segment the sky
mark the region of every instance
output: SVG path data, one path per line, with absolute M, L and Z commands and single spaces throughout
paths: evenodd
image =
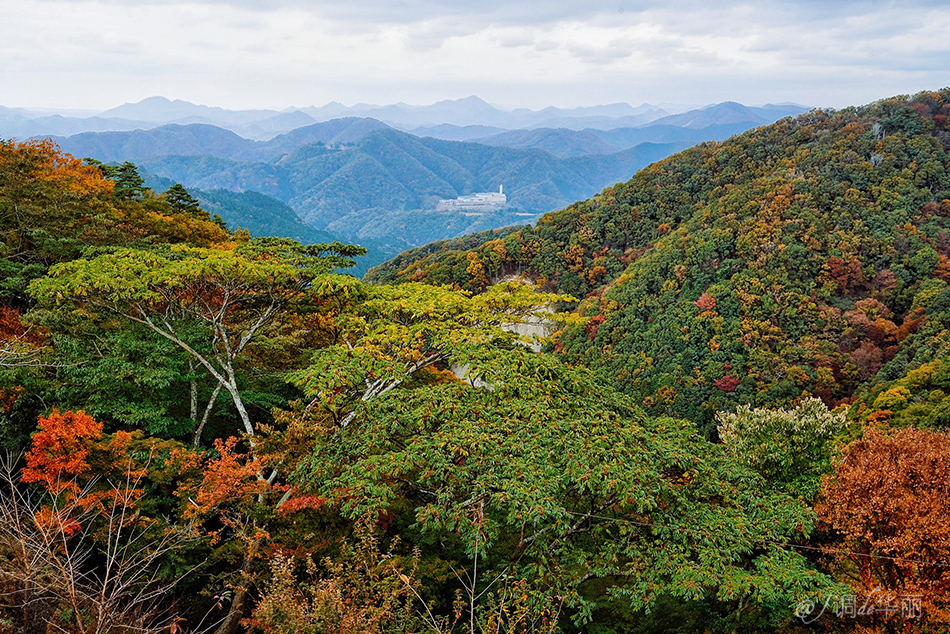
M 0 105 L 11 107 L 102 110 L 155 95 L 233 109 L 301 107 L 329 103 L 420 104 L 475 95 L 504 108 L 574 107 L 618 102 L 699 105 L 731 100 L 751 105 L 786 102 L 836 108 L 950 85 L 950 1 L 722 0 L 615 1 L 609 0 L 184 0 L 8 0 L 0 24 Z

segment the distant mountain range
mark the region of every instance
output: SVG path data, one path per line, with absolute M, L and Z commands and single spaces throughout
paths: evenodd
M 560 158 L 536 148 L 517 149 L 415 136 L 386 126 L 376 120 L 349 118 L 314 124 L 264 142 L 245 139 L 229 131 L 204 124 L 168 125 L 150 130 L 82 134 L 55 139 L 64 150 L 76 156 L 88 156 L 109 162 L 131 160 L 154 175 L 203 191 L 260 192 L 289 205 L 305 222 L 350 240 L 395 240 L 399 249 L 454 235 L 458 231 L 471 231 L 524 222 L 589 195 L 686 146 L 686 143 L 643 143 L 620 152 Z M 510 201 L 507 209 L 489 215 L 434 211 L 439 200 L 480 191 L 495 191 L 502 184 Z
M 459 137 L 457 129 L 480 125 L 483 129 L 469 132 L 481 137 L 509 130 L 551 128 L 608 130 L 625 127 L 637 127 L 672 116 L 678 116 L 689 108 L 662 108 L 646 104 L 635 107 L 625 103 L 566 109 L 551 107 L 536 111 L 527 109 L 502 110 L 474 96 L 456 100 L 448 100 L 425 106 L 416 106 L 401 103 L 383 106 L 360 104 L 348 107 L 335 102 L 319 107 L 290 108 L 283 110 L 230 110 L 156 96 L 134 103 L 128 103 L 102 112 L 86 113 L 65 112 L 55 113 L 0 107 L 0 138 L 27 138 L 35 136 L 65 136 L 86 132 L 121 131 L 152 128 L 171 123 L 184 125 L 198 123 L 222 127 L 248 139 L 266 140 L 286 132 L 317 123 L 346 117 L 373 118 L 405 131 L 452 140 L 470 140 L 476 136 Z M 797 105 L 767 105 L 760 108 L 750 108 L 734 104 L 749 111 L 738 115 L 759 125 L 808 109 Z M 710 122 L 695 127 L 703 127 L 717 123 L 734 123 L 738 121 L 714 121 L 710 116 Z
M 242 137 L 229 130 L 207 124 L 169 124 L 145 130 L 83 133 L 66 137 L 51 137 L 66 151 L 78 156 L 90 156 L 106 162 L 131 160 L 135 161 L 148 157 L 167 155 L 216 157 L 242 161 L 269 161 L 304 146 L 316 143 L 331 146 L 358 142 L 368 134 L 381 129 L 390 129 L 387 125 L 373 119 L 341 118 L 296 129 L 265 141 L 256 141 Z
M 134 161 L 159 185 L 178 181 L 194 192 L 210 212 L 219 214 L 233 227 L 244 227 L 259 235 L 285 235 L 305 240 L 341 238 L 371 247 L 370 264 L 377 263 L 405 249 L 439 239 L 510 225 L 530 223 L 542 214 L 589 197 L 655 161 L 699 142 L 719 140 L 806 109 L 793 104 L 749 107 L 732 101 L 678 113 L 647 105 L 616 104 L 583 108 L 503 111 L 475 97 L 420 106 L 397 104 L 386 106 L 329 104 L 322 107 L 235 111 L 154 97 L 99 113 L 43 113 L 0 107 L 0 138 L 52 137 L 69 154 L 111 162 Z M 503 184 L 509 203 L 505 209 L 437 211 L 437 201 L 481 191 L 495 191 Z

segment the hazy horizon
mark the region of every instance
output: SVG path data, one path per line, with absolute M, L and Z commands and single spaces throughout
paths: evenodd
M 199 103 L 179 98 L 156 94 L 134 101 L 127 101 L 99 109 L 82 109 L 46 106 L 36 107 L 16 105 L 0 102 L 0 107 L 25 110 L 38 114 L 56 114 L 87 117 L 99 115 L 124 106 L 134 106 L 150 100 L 163 99 L 171 103 L 182 102 L 193 106 L 238 111 L 243 109 L 229 108 L 217 103 Z M 506 112 L 524 109 L 539 112 L 547 108 L 556 108 L 565 110 L 628 105 L 633 108 L 652 107 L 678 112 L 709 107 L 724 102 L 696 103 L 675 103 L 669 102 L 651 103 L 647 102 L 635 103 L 627 102 L 595 103 L 578 106 L 562 106 L 552 104 L 531 108 L 525 106 L 500 104 L 482 100 L 497 109 Z M 392 106 L 401 106 L 411 108 L 426 108 L 443 103 L 464 101 L 471 98 L 482 99 L 477 95 L 473 94 L 456 98 L 447 98 L 427 103 L 371 103 L 367 102 L 345 103 L 337 101 L 309 104 L 296 104 L 271 108 L 250 108 L 246 110 L 264 110 L 278 112 L 289 112 L 311 108 L 322 108 L 337 105 L 349 110 L 365 108 L 367 110 Z M 785 102 L 742 103 L 749 107 L 760 107 L 770 105 L 812 107 L 809 103 Z M 354 116 L 349 113 L 343 116 Z
M 175 0 L 25 0 L 8 7 L 0 31 L 2 105 L 37 110 L 101 111 L 156 95 L 235 110 L 320 106 L 327 103 L 424 104 L 476 95 L 504 109 L 585 106 L 616 103 L 667 103 L 703 105 L 732 100 L 749 105 L 790 102 L 825 107 L 856 105 L 897 94 L 909 94 L 950 84 L 944 62 L 950 52 L 946 37 L 950 19 L 945 2 L 926 0 L 907 2 L 748 2 L 737 0 L 714 4 L 690 1 L 625 3 L 597 0 L 580 5 L 560 0 L 543 4 L 489 0 L 474 6 L 456 0 L 344 3 L 324 1 Z

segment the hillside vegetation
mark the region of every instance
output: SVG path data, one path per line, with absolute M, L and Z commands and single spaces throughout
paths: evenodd
M 950 432 L 950 328 L 947 249 L 950 89 L 835 113 L 815 112 L 673 157 L 529 227 L 494 230 L 418 248 L 371 275 L 380 285 L 345 275 L 364 248 L 231 232 L 179 184 L 152 193 L 132 164 L 85 164 L 46 142 L 0 142 L 0 445 L 10 453 L 0 464 L 0 630 L 78 634 L 133 632 L 452 634 L 663 633 L 939 632 L 950 622 Z M 551 324 L 549 336 L 519 335 L 522 325 Z
M 232 634 L 246 628 L 275 632 L 347 630 L 340 623 L 389 632 L 492 631 L 500 608 L 522 632 L 591 623 L 595 607 L 622 624 L 625 610 L 643 611 L 661 596 L 675 604 L 697 600 L 723 612 L 757 594 L 745 620 L 767 623 L 787 617 L 772 608 L 834 583 L 808 559 L 779 545 L 813 526 L 808 505 L 776 489 L 764 516 L 751 472 L 681 421 L 648 418 L 633 400 L 599 384 L 591 373 L 530 350 L 510 326 L 566 299 L 512 283 L 475 296 L 420 284 L 372 287 L 334 271 L 350 267 L 363 249 L 338 243 L 306 245 L 286 238 L 252 238 L 245 232 L 229 232 L 180 185 L 154 195 L 132 165 L 84 164 L 47 143 L 0 143 L 0 442 L 14 456 L 0 464 L 0 619 L 24 631 L 111 632 L 131 628 L 154 634 L 186 628 Z M 461 381 L 448 369 L 460 364 L 481 381 Z M 651 524 L 677 530 L 677 538 L 655 539 Z M 610 605 L 613 591 L 627 592 L 626 609 Z M 650 520 L 641 530 L 618 529 L 627 520 Z M 697 594 L 692 584 L 700 573 L 710 589 Z M 696 537 L 710 530 L 722 536 L 716 544 Z M 549 319 L 570 322 L 574 317 L 544 313 Z
M 907 371 L 944 354 L 947 342 L 950 206 L 950 133 L 946 125 L 950 107 L 947 90 L 832 112 L 816 111 L 757 129 L 719 143 L 701 145 L 653 165 L 595 197 L 542 217 L 535 226 L 495 236 L 487 234 L 410 252 L 369 273 L 369 281 L 422 280 L 478 291 L 500 277 L 521 272 L 544 287 L 582 299 L 578 309 L 592 319 L 586 326 L 567 329 L 558 348 L 566 358 L 603 371 L 616 387 L 639 398 L 651 412 L 683 416 L 709 424 L 715 411 L 739 403 L 785 403 L 812 393 L 831 405 L 847 401 L 876 381 L 897 379 Z

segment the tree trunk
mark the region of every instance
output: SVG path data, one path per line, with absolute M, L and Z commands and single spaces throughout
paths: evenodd
M 244 425 L 246 431 L 248 435 L 253 437 L 255 435 L 253 425 L 244 405 L 238 389 L 236 383 L 230 382 L 224 385 L 232 397 L 232 399 Z
M 197 383 L 196 378 L 191 378 L 190 383 L 190 417 L 193 422 L 197 423 L 198 392 Z M 194 363 L 189 359 L 189 375 L 194 373 Z
M 200 423 L 194 434 L 193 441 L 193 446 L 197 447 L 199 445 L 202 432 L 209 418 L 214 405 L 222 388 L 222 384 L 219 382 L 216 386 L 210 398 L 206 407 Z
M 241 578 L 234 590 L 234 592 L 228 614 L 222 621 L 213 634 L 236 634 L 240 625 L 243 614 L 244 602 L 248 592 L 249 581 L 247 577 L 250 568 L 251 558 L 247 557 L 240 571 Z

